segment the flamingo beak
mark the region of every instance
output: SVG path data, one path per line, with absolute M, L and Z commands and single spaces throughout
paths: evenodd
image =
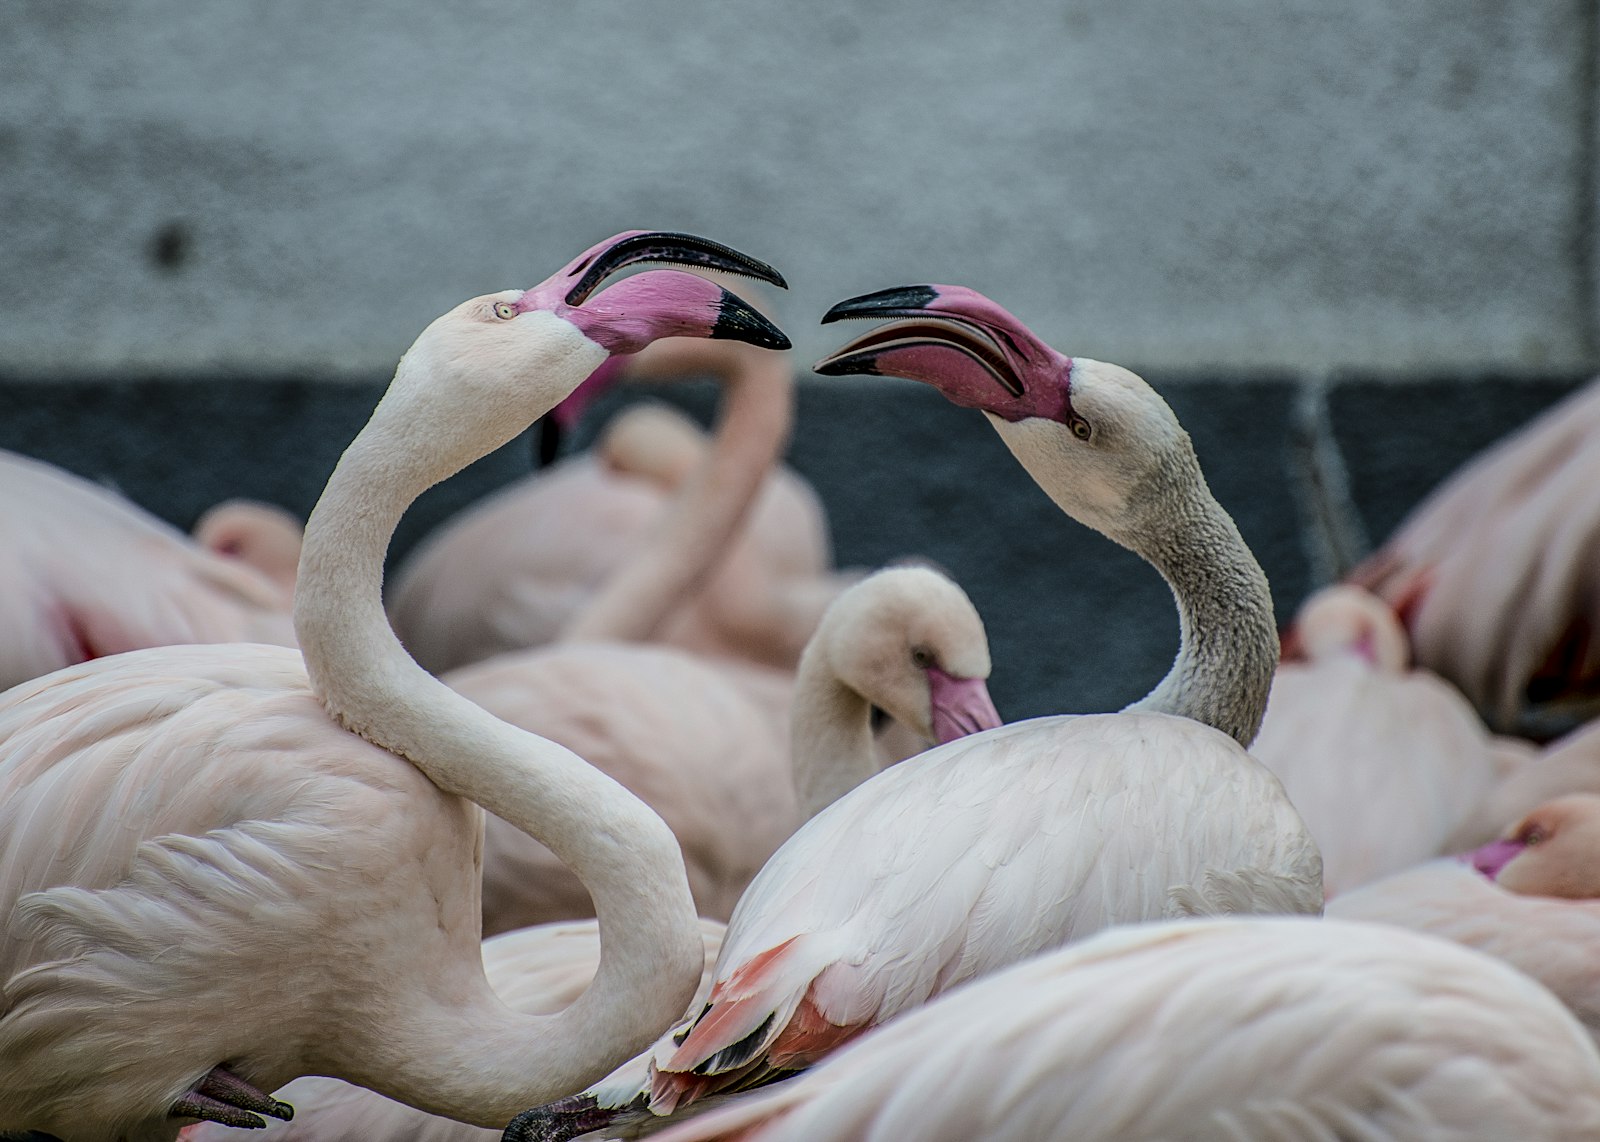
M 988 692 L 985 678 L 961 678 L 951 675 L 936 667 L 929 666 L 926 671 L 929 682 L 933 731 L 936 740 L 940 745 L 967 735 L 998 727 L 1003 724 Z
M 842 320 L 898 318 L 855 339 L 812 367 L 820 375 L 894 375 L 931 384 L 957 405 L 978 408 L 1013 421 L 1030 416 L 1056 416 L 1065 405 L 1071 361 L 1042 343 L 1012 315 L 981 294 L 959 286 L 911 285 L 878 291 L 839 302 L 822 317 L 823 325 Z
M 1462 859 L 1468 862 L 1478 871 L 1492 880 L 1497 880 L 1500 872 L 1513 860 L 1524 852 L 1526 846 L 1519 841 L 1502 839 L 1493 842 L 1469 853 L 1463 855 Z
M 657 231 L 632 231 L 623 233 L 596 245 L 573 261 L 562 273 L 571 283 L 565 295 L 566 305 L 581 306 L 604 281 L 626 267 L 646 263 L 704 269 L 761 280 L 780 288 L 788 288 L 785 279 L 774 267 L 726 246 L 691 234 Z

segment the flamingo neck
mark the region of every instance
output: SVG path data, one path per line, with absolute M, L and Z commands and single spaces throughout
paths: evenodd
M 424 489 L 512 437 L 520 428 L 493 410 L 417 408 L 430 386 L 403 362 L 390 392 L 341 459 L 306 527 L 294 616 L 312 690 L 345 728 L 410 761 L 438 786 L 501 816 L 546 845 L 579 876 L 595 901 L 603 945 L 595 981 L 571 1007 L 554 1016 L 515 1016 L 495 1000 L 487 985 L 448 1010 L 430 1011 L 371 1029 L 371 1041 L 347 1045 L 364 1079 L 425 1110 L 485 1125 L 499 1125 L 522 1109 L 580 1089 L 644 1047 L 682 1012 L 695 988 L 704 961 L 700 935 L 677 842 L 662 820 L 624 789 L 563 747 L 502 722 L 424 672 L 404 651 L 385 619 L 381 598 L 383 557 L 402 512 Z M 574 384 L 593 366 L 592 354 L 578 352 L 561 364 L 575 366 Z
M 792 777 L 803 814 L 807 820 L 877 773 L 879 766 L 871 724 L 871 702 L 846 684 L 828 664 L 822 638 L 814 638 L 804 651 L 799 664 L 792 697 L 791 746 Z
M 561 641 L 647 641 L 657 636 L 674 613 L 705 585 L 744 522 L 767 476 L 786 446 L 793 415 L 793 378 L 788 364 L 780 355 L 762 354 L 773 359 L 719 374 L 723 391 L 719 419 L 707 458 L 693 471 L 645 551 L 612 576 L 562 633 Z M 703 367 L 687 342 L 670 372 L 694 372 Z
M 1137 528 L 1112 536 L 1156 567 L 1171 588 L 1180 618 L 1180 647 L 1171 669 L 1154 689 L 1127 708 L 1185 716 L 1223 731 L 1248 749 L 1260 727 L 1278 658 L 1278 644 L 1268 580 L 1227 512 L 1214 498 L 1197 470 Z

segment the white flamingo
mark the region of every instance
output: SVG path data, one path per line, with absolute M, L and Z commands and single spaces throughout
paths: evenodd
M 1506 822 L 1519 819 L 1543 803 L 1566 794 L 1586 792 L 1600 794 L 1600 720 L 1593 721 L 1552 742 L 1536 753 L 1531 746 L 1523 763 L 1509 768 L 1452 834 L 1441 851 L 1456 852 L 1481 845 L 1499 836 Z
M 1600 1054 L 1575 1020 L 1544 988 L 1501 962 L 1442 940 L 1383 926 L 1325 920 L 1253 918 L 1137 925 L 1110 931 L 967 985 L 876 1030 L 809 1073 L 658 1134 L 660 1142 L 839 1142 L 869 1139 L 916 1139 L 921 1142 L 1124 1142 L 1135 1139 L 1235 1142 L 1244 1139 L 1381 1139 L 1387 1142 L 1475 1142 L 1489 1138 L 1555 1142 L 1600 1136 Z
M 17 687 L 0 699 L 0 974 L 0 1131 L 42 1130 L 73 1142 L 170 1137 L 186 1117 L 250 1125 L 288 1110 L 260 1092 L 310 1072 L 345 1078 L 447 1116 L 495 1125 L 529 1102 L 577 1089 L 639 1050 L 692 996 L 703 947 L 676 843 L 656 814 L 568 750 L 501 722 L 427 675 L 404 653 L 385 620 L 380 599 L 383 553 L 402 511 L 427 487 L 512 438 L 615 352 L 631 352 L 658 335 L 722 336 L 787 348 L 781 332 L 724 289 L 679 271 L 643 272 L 590 297 L 611 272 L 642 260 L 713 266 L 779 280 L 774 271 L 731 250 L 685 235 L 630 232 L 598 245 L 539 286 L 471 299 L 429 325 L 407 353 L 368 424 L 344 453 L 307 525 L 294 611 L 302 652 L 261 646 L 171 647 L 98 660 Z M 480 805 L 527 828 L 576 869 L 595 896 L 604 949 L 593 985 L 559 1016 L 525 1017 L 507 1010 L 484 980 L 478 934 Z
M 191 532 L 196 543 L 213 553 L 251 566 L 278 585 L 287 606 L 292 597 L 303 540 L 303 523 L 290 512 L 274 504 L 244 499 L 233 499 L 214 505 L 197 519 Z
M 113 492 L 37 460 L 0 451 L 0 578 L 7 603 L 0 611 L 0 689 L 73 664 L 129 650 L 174 644 L 252 641 L 294 646 L 293 626 L 285 595 L 256 571 L 213 555 L 172 527 Z
M 1376 882 L 1330 901 L 1327 914 L 1341 918 L 1389 923 L 1451 939 L 1505 960 L 1542 983 L 1563 1000 L 1596 1039 L 1600 1039 L 1600 795 L 1575 793 L 1543 804 L 1519 820 L 1500 839 L 1460 858 L 1436 860 Z
M 670 648 L 603 643 L 558 646 L 502 656 L 446 675 L 449 685 L 504 720 L 562 743 L 631 790 L 665 818 L 681 844 L 700 914 L 725 920 L 762 864 L 803 820 L 884 766 L 873 732 L 873 706 L 926 742 L 941 742 L 1001 724 L 984 685 L 991 665 L 982 622 L 961 588 L 932 569 L 907 567 L 884 570 L 847 589 L 826 612 L 793 680 Z M 587 914 L 592 907 L 582 883 L 544 845 L 491 814 L 487 826 L 484 865 L 485 933 Z
M 1063 510 L 1146 556 L 1171 583 L 1181 615 L 1182 645 L 1172 670 L 1148 697 L 1123 714 L 1036 719 L 973 735 L 901 763 L 868 780 L 809 821 L 768 862 L 734 910 L 708 1007 L 656 1045 L 651 1107 L 661 1114 L 720 1089 L 747 1085 L 811 1063 L 853 1036 L 963 981 L 1119 922 L 1209 912 L 1319 912 L 1323 899 L 1317 850 L 1276 779 L 1243 751 L 1259 725 L 1278 651 L 1266 581 L 1229 516 L 1210 495 L 1186 435 L 1165 403 L 1137 377 L 1112 365 L 1060 356 L 994 303 L 960 287 L 915 286 L 842 302 L 829 317 L 906 317 L 861 337 L 817 366 L 824 374 L 884 372 L 928 381 L 958 403 L 983 408 L 1021 461 Z M 570 1103 L 522 1118 L 559 1130 L 561 1115 L 584 1110 Z
M 1266 716 L 1250 752 L 1280 778 L 1322 853 L 1324 884 L 1330 896 L 1430 858 L 1497 780 L 1507 746 L 1490 734 L 1469 702 L 1449 684 L 1429 671 L 1409 668 L 1409 649 L 1403 628 L 1383 601 L 1358 588 L 1340 585 L 1316 593 L 1303 606 L 1294 623 L 1304 657 L 1280 664 L 1274 679 Z

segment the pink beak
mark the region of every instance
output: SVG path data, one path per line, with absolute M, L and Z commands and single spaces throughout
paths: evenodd
M 1462 859 L 1468 862 L 1478 871 L 1492 880 L 1496 879 L 1505 866 L 1524 852 L 1526 846 L 1518 841 L 1501 839 L 1493 842 L 1469 853 L 1463 854 Z
M 955 677 L 936 667 L 927 667 L 926 672 L 929 681 L 933 730 L 937 742 L 942 744 L 967 735 L 998 727 L 1003 724 L 993 704 L 984 679 Z

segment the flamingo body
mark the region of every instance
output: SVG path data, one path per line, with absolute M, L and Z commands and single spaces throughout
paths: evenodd
M 1290 918 L 1131 926 L 1031 960 L 958 990 L 872 1033 L 806 1075 L 672 1128 L 661 1142 L 762 1142 L 918 1139 L 927 1142 L 1124 1142 L 1129 1139 L 1385 1139 L 1394 1142 L 1468 1142 L 1487 1138 L 1574 1139 L 1600 1132 L 1600 1055 L 1570 1014 L 1542 987 L 1501 963 L 1447 942 L 1376 925 Z
M 871 779 L 800 828 L 753 881 L 731 918 L 709 1005 L 687 1035 L 657 1044 L 653 1105 L 666 1112 L 679 1102 L 761 1074 L 807 1066 L 840 1043 L 966 980 L 1121 922 L 1237 912 L 1319 912 L 1322 899 L 1316 850 L 1276 779 L 1225 734 L 1159 713 L 1045 717 L 963 738 L 901 763 Z

